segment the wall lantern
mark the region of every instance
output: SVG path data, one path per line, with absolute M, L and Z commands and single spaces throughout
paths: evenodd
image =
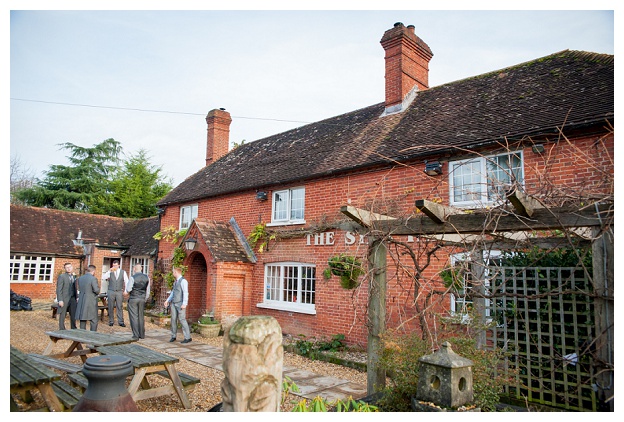
M 268 197 L 267 192 L 263 191 L 258 191 L 256 194 L 256 199 L 262 201 L 264 201 L 268 199 Z
M 436 161 L 429 162 L 425 161 L 425 170 L 424 170 L 427 175 L 432 176 L 441 175 L 442 173 L 442 165 L 440 162 Z
M 543 153 L 545 149 L 543 144 L 534 144 L 532 147 L 532 151 L 537 154 L 539 154 Z
M 197 240 L 193 238 L 187 238 L 185 241 L 185 248 L 189 251 L 190 251 L 194 250 Z

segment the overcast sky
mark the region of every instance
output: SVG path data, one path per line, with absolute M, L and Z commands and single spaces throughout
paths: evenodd
M 106 2 L 96 11 L 51 10 L 10 11 L 10 106 L 10 157 L 16 157 L 39 177 L 53 164 L 68 164 L 66 152 L 57 146 L 67 141 L 87 148 L 110 137 L 120 142 L 127 155 L 146 148 L 153 164 L 161 166 L 165 175 L 172 179 L 174 186 L 204 166 L 206 146 L 206 115 L 211 109 L 223 107 L 232 114 L 230 141 L 249 142 L 306 124 L 384 101 L 384 52 L 379 42 L 384 32 L 398 22 L 415 26 L 415 33 L 429 45 L 434 55 L 430 63 L 429 83 L 432 87 L 542 57 L 566 49 L 614 54 L 614 10 L 489 11 L 421 10 L 331 10 L 143 11 L 106 11 L 112 2 Z M 142 7 L 130 1 L 122 3 L 131 10 Z M 14 1 L 13 10 L 25 3 Z M 595 2 L 595 7 L 612 3 Z

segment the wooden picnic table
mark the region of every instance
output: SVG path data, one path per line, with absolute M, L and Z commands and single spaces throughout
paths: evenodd
M 63 330 L 49 331 L 44 333 L 50 337 L 50 341 L 46 348 L 41 354 L 56 358 L 65 358 L 73 356 L 80 356 L 84 364 L 88 354 L 96 353 L 96 347 L 101 346 L 109 346 L 134 342 L 130 335 L 125 336 L 80 329 L 70 329 L 68 330 Z M 67 340 L 72 341 L 64 353 L 51 354 L 54 346 L 59 340 Z
M 105 346 L 97 346 L 95 350 L 104 355 L 118 355 L 130 358 L 135 371 L 128 388 L 128 391 L 135 401 L 171 394 L 175 393 L 186 410 L 192 407 L 175 365 L 180 360 L 176 357 L 173 357 L 136 344 L 121 344 L 123 345 Z M 163 370 L 167 372 L 163 376 L 172 382 L 160 387 L 152 387 L 149 383 L 147 376 L 152 374 L 163 375 Z M 142 386 L 142 390 L 138 389 Z
M 30 391 L 36 389 L 40 392 L 47 406 L 50 411 L 63 411 L 64 409 L 52 387 L 54 381 L 60 380 L 61 376 L 45 366 L 31 359 L 25 354 L 12 346 L 10 348 L 10 393 L 18 393 L 25 398 L 30 398 Z M 11 404 L 12 410 L 18 410 L 16 406 L 11 396 Z

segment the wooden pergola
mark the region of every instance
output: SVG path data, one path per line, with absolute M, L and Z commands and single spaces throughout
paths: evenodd
M 598 358 L 612 370 L 599 371 L 598 385 L 605 390 L 606 397 L 613 397 L 614 329 L 614 267 L 613 263 L 614 247 L 614 207 L 609 204 L 597 204 L 576 208 L 563 207 L 555 208 L 544 207 L 539 201 L 517 190 L 508 190 L 506 197 L 514 208 L 496 208 L 489 210 L 464 210 L 446 206 L 426 200 L 416 200 L 415 205 L 422 215 L 400 218 L 378 214 L 350 206 L 341 206 L 341 212 L 359 225 L 370 236 L 368 256 L 372 269 L 369 285 L 368 320 L 368 364 L 367 389 L 369 395 L 379 391 L 385 387 L 385 372 L 379 364 L 379 351 L 383 350 L 381 336 L 385 332 L 386 302 L 386 265 L 387 249 L 384 239 L 388 236 L 407 235 L 434 238 L 446 244 L 459 244 L 467 246 L 476 241 L 483 241 L 486 236 L 491 243 L 518 249 L 521 239 L 546 248 L 553 239 L 523 235 L 537 231 L 562 230 L 581 235 L 585 242 L 591 241 L 593 258 L 593 279 L 595 298 L 596 329 L 601 344 L 597 344 Z M 476 302 L 475 309 L 480 310 Z

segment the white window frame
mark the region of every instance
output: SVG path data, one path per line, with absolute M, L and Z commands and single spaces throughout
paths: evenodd
M 524 158 L 522 150 L 518 150 L 504 153 L 449 162 L 449 202 L 451 206 L 466 207 L 480 207 L 490 205 L 498 202 L 504 198 L 496 197 L 493 193 L 493 188 L 499 188 L 510 183 L 512 178 L 510 174 L 499 166 L 495 161 L 501 158 L 517 156 L 520 160 L 519 166 L 514 173 L 513 177 L 520 185 L 524 185 Z M 466 182 L 466 186 L 473 186 L 475 191 L 467 192 L 460 188 L 462 196 L 471 195 L 472 197 L 468 199 L 455 200 L 455 178 L 459 178 L 461 170 L 473 170 L 466 172 L 463 178 Z M 507 179 L 501 183 L 497 183 L 499 179 L 494 179 L 494 170 Z M 473 169 L 468 169 L 469 165 Z
M 24 255 L 15 254 L 10 256 L 10 283 L 54 283 L 54 268 L 55 258 L 51 256 L 46 256 Z
M 296 224 L 305 224 L 305 187 L 296 187 L 272 192 L 272 201 L 271 222 L 266 226 Z M 283 198 L 283 201 L 286 205 L 285 209 L 279 210 L 284 213 L 284 216 L 276 216 L 278 210 L 276 205 L 279 197 Z M 302 196 L 299 200 L 300 204 L 293 205 L 293 193 L 301 194 Z M 298 211 L 300 211 L 300 215 L 292 215 Z
M 141 272 L 147 275 L 149 274 L 150 266 L 150 258 L 147 256 L 132 256 L 131 259 L 130 272 L 132 272 L 134 268 L 135 265 L 139 264 L 142 268 Z
M 263 302 L 257 304 L 257 308 L 264 308 L 316 315 L 315 303 L 316 299 L 316 289 L 317 281 L 315 264 L 296 262 L 277 262 L 265 264 L 264 273 L 263 298 Z M 296 286 L 292 286 L 288 289 L 288 271 L 291 271 L 296 268 Z M 305 277 L 311 270 L 313 273 L 311 278 Z M 306 287 L 305 283 L 307 279 L 312 284 Z
M 180 207 L 180 213 L 179 230 L 188 229 L 194 220 L 198 215 L 198 204 L 193 204 L 189 205 Z M 186 218 L 187 215 L 190 215 L 190 218 Z
M 467 285 L 470 283 L 464 279 L 464 296 L 457 296 L 452 291 L 450 294 L 450 312 L 452 316 L 461 316 L 461 323 L 466 324 L 470 322 L 470 314 L 465 310 L 467 305 L 473 303 L 472 299 L 467 298 L 468 292 L 472 287 Z M 484 276 L 485 284 L 485 291 L 487 292 L 491 286 L 489 274 L 489 265 L 491 260 L 499 259 L 503 253 L 498 250 L 484 250 L 483 253 Z M 451 267 L 455 266 L 460 262 L 468 261 L 471 259 L 469 253 L 458 253 L 450 256 Z M 491 321 L 490 314 L 490 299 L 485 298 L 485 314 L 487 323 Z

